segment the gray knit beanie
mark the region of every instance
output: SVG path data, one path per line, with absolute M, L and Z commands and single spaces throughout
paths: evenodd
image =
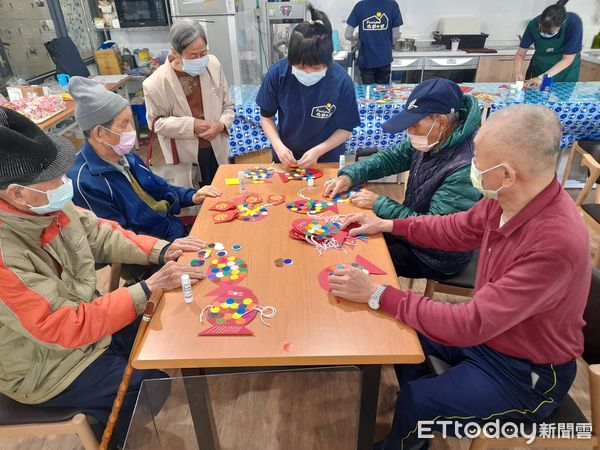
M 78 76 L 74 76 L 70 80 L 68 87 L 69 91 L 75 102 L 75 116 L 77 123 L 82 131 L 87 131 L 97 126 L 109 122 L 129 105 L 129 102 L 121 96 L 106 89 L 102 84 L 90 79 Z

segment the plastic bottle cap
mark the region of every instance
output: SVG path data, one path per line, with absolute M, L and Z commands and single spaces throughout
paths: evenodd
M 189 274 L 185 274 L 181 275 L 181 282 L 184 283 L 188 283 L 192 282 L 190 280 Z

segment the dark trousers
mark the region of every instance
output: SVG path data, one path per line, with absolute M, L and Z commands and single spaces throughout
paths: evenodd
M 198 155 L 198 165 L 201 173 L 202 179 L 201 186 L 205 186 L 211 184 L 217 171 L 219 167 L 219 164 L 214 154 L 212 147 L 208 148 L 199 148 Z
M 395 366 L 400 388 L 397 398 L 395 412 L 391 433 L 380 448 L 388 450 L 427 448 L 427 441 L 417 438 L 420 421 L 453 421 L 448 427 L 449 435 L 454 435 L 454 422 L 462 423 L 475 422 L 480 424 L 494 420 L 523 421 L 541 421 L 549 416 L 557 407 L 571 386 L 576 374 L 576 361 L 560 365 L 543 364 L 539 365 L 499 353 L 484 345 L 464 348 L 444 346 L 420 335 L 420 339 L 425 355 L 433 355 L 453 366 L 441 375 L 432 374 L 427 364 Z M 443 424 L 438 425 L 422 422 L 420 426 L 437 431 L 442 429 Z
M 391 65 L 387 65 L 382 67 L 372 68 L 360 68 L 361 80 L 363 85 L 377 84 L 390 84 L 391 69 Z
M 386 233 L 384 235 L 397 275 L 402 277 L 411 278 L 423 278 L 441 280 L 451 277 L 452 275 L 445 274 L 426 264 L 419 259 L 408 245 L 405 239 Z
M 119 385 L 122 379 L 140 321 L 139 319 L 111 336 L 112 340 L 108 349 L 79 375 L 67 389 L 57 396 L 47 402 L 37 405 L 44 407 L 56 407 L 77 408 L 87 415 L 94 416 L 103 426 L 107 423 Z M 114 433 L 112 442 L 120 446 L 124 443 L 129 424 L 131 420 L 141 385 L 143 381 L 149 379 L 168 378 L 167 374 L 158 370 L 141 370 L 134 372 L 130 382 L 128 388 Z M 152 400 L 152 410 L 158 412 L 169 394 L 169 390 L 165 388 L 161 395 L 154 396 Z

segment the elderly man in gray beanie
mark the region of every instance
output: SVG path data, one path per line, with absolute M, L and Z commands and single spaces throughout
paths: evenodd
M 180 285 L 180 276 L 187 273 L 194 283 L 206 276 L 202 271 L 175 262 L 184 251 L 198 251 L 206 246 L 196 238 L 179 239 L 172 243 L 152 237 L 127 232 L 115 223 L 100 219 L 90 212 L 73 206 L 71 199 L 73 193 L 72 182 L 64 175 L 74 160 L 74 148 L 64 139 L 47 135 L 28 119 L 17 112 L 0 107 L 0 374 L 0 392 L 18 402 L 46 407 L 75 408 L 96 418 L 102 425 L 106 423 L 126 365 L 141 314 L 152 291 L 172 289 Z M 166 263 L 159 271 L 146 280 L 104 295 L 97 294 L 95 263 L 109 264 L 115 262 L 145 265 Z M 143 379 L 165 376 L 160 371 L 137 371 L 129 387 L 116 432 L 123 439 Z
M 213 186 L 206 186 L 199 190 L 174 186 L 150 171 L 139 156 L 132 153 L 136 138 L 131 110 L 127 100 L 94 81 L 83 77 L 72 77 L 69 84 L 69 90 L 75 101 L 75 117 L 86 138 L 68 175 L 74 182 L 74 203 L 81 207 L 89 209 L 100 217 L 118 222 L 122 227 L 138 233 L 150 235 L 169 241 L 186 236 L 186 229 L 176 216 L 182 208 L 201 204 L 207 196 L 214 197 L 222 195 Z

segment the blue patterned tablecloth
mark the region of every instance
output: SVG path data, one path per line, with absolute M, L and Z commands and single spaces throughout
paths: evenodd
M 482 106 L 488 103 L 492 112 L 513 104 L 544 104 L 555 110 L 563 126 L 563 134 L 560 147 L 569 147 L 576 139 L 600 140 L 600 82 L 581 82 L 579 83 L 554 83 L 552 92 L 548 94 L 533 89 L 517 93 L 512 92 L 506 84 L 496 83 L 468 83 L 461 85 L 463 91 L 475 96 L 479 99 Z M 387 86 L 355 86 L 361 120 L 361 125 L 354 130 L 346 145 L 348 151 L 353 153 L 362 148 L 377 148 L 382 149 L 399 142 L 405 138 L 405 133 L 393 135 L 383 133 L 380 127 L 381 123 L 387 120 L 401 109 L 414 86 L 406 84 Z M 253 85 L 231 86 L 231 93 L 235 108 L 236 117 L 231 131 L 230 144 L 230 156 L 238 156 L 270 147 L 270 143 L 262 131 L 260 124 L 260 112 L 255 100 L 260 86 Z

